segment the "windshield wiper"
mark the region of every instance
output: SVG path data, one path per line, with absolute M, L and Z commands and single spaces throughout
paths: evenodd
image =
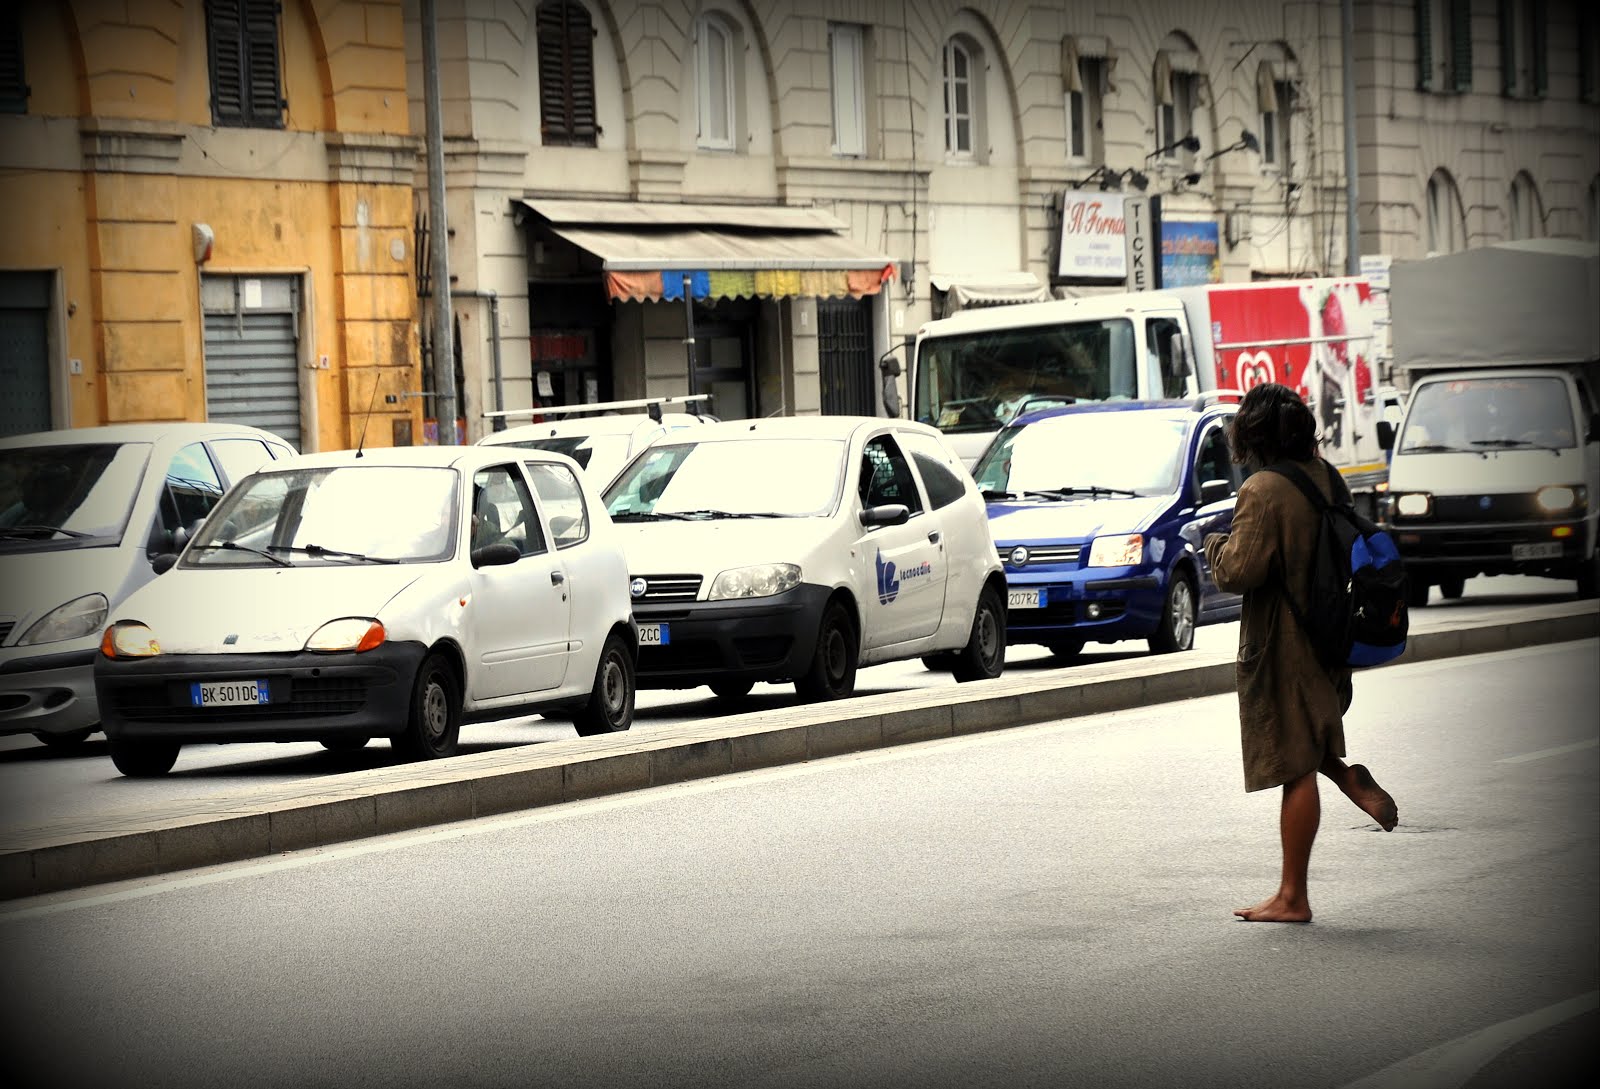
M 331 549 L 315 544 L 308 544 L 304 546 L 295 546 L 273 545 L 267 547 L 270 552 L 281 552 L 302 553 L 314 557 L 325 557 L 346 558 L 364 562 L 384 564 L 397 564 L 403 561 L 394 558 L 378 557 L 356 552 Z
M 679 520 L 683 519 L 684 515 L 676 513 L 633 511 L 612 513 L 611 517 L 614 522 L 636 522 L 672 519 Z
M 1557 447 L 1530 440 L 1506 438 L 1473 440 L 1472 445 L 1480 447 L 1488 447 L 1505 449 L 1514 448 L 1534 448 L 1555 453 L 1559 452 Z
M 1087 486 L 1069 486 L 1056 489 L 1028 491 L 1023 494 L 1030 496 L 1051 497 L 1070 497 L 1080 495 L 1090 496 L 1099 495 L 1121 495 L 1131 497 L 1139 497 L 1139 493 L 1131 490 L 1094 485 Z
M 71 538 L 80 539 L 92 537 L 92 534 L 56 526 L 37 524 L 22 524 L 6 527 L 0 530 L 0 536 L 11 537 L 31 537 L 43 534 L 62 534 Z
M 262 549 L 228 540 L 220 542 L 193 546 L 198 550 L 232 550 L 245 551 L 260 556 L 280 566 L 287 567 L 293 567 L 292 563 L 267 551 Z
M 1447 444 L 1435 443 L 1418 443 L 1404 447 L 1401 452 L 1420 453 L 1478 453 L 1482 456 L 1486 456 L 1482 451 L 1472 450 Z
M 982 498 L 986 501 L 990 501 L 1010 499 L 1014 499 L 1018 496 L 1006 491 L 985 489 L 981 492 Z
M 688 511 L 672 512 L 664 516 L 696 520 L 734 519 L 747 518 L 774 518 L 784 516 L 774 512 L 735 512 L 717 509 L 697 509 Z

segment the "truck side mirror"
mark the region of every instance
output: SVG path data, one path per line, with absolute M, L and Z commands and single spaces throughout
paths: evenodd
M 1394 449 L 1395 429 L 1394 424 L 1387 420 L 1379 420 L 1376 424 L 1376 434 L 1380 448 L 1386 451 Z

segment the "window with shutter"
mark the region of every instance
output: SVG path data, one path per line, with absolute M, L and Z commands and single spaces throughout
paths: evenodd
M 1471 5 L 1469 0 L 1450 0 L 1450 45 L 1451 81 L 1453 89 L 1459 92 L 1471 91 L 1473 77 L 1472 68 Z
M 1432 0 L 1414 0 L 1417 58 L 1417 90 L 1430 91 L 1434 85 L 1432 68 L 1433 64 Z
M 280 0 L 205 0 L 209 54 L 213 124 L 220 126 L 282 128 L 284 107 L 279 40 Z
M 1600 16 L 1596 16 L 1595 9 L 1580 5 L 1578 14 L 1579 58 L 1579 97 L 1585 104 L 1600 101 Z
M 574 0 L 546 0 L 538 6 L 536 22 L 539 74 L 542 142 L 547 146 L 595 146 L 598 134 L 593 57 L 594 28 L 587 8 Z
M 20 19 L 21 5 L 14 3 L 2 3 L 0 7 L 0 113 L 26 113 L 29 90 L 25 81 Z

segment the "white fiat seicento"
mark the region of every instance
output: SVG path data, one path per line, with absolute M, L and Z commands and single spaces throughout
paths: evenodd
M 116 606 L 95 664 L 96 690 L 113 761 L 126 776 L 154 776 L 170 771 L 184 742 L 317 741 L 332 749 L 355 748 L 384 736 L 408 759 L 431 759 L 455 753 L 461 722 L 535 711 L 573 719 L 580 735 L 627 730 L 633 718 L 635 641 L 619 534 L 574 460 L 558 453 L 493 447 L 427 447 L 304 455 L 267 465 L 231 489 L 166 574 Z
M 792 682 L 805 700 L 833 700 L 853 693 L 857 667 L 920 656 L 963 681 L 999 677 L 1005 664 L 1005 582 L 980 493 L 960 461 L 937 430 L 914 422 L 866 417 L 822 416 L 713 423 L 661 438 L 627 465 L 605 491 L 607 510 L 625 533 L 634 616 L 639 628 L 638 684 L 646 689 L 708 686 L 725 699 L 744 696 L 757 681 Z

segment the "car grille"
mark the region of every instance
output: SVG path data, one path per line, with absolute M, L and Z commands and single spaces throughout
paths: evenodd
M 1021 609 L 1007 610 L 1007 627 L 1012 630 L 1027 630 L 1039 628 L 1051 628 L 1077 623 L 1088 618 L 1079 616 L 1082 603 L 1072 600 L 1064 600 L 1057 602 L 1047 601 L 1046 607 L 1039 609 Z M 1125 603 L 1116 601 L 1098 601 L 1102 613 L 1091 623 L 1097 623 L 1118 618 L 1125 613 Z
M 636 602 L 667 602 L 694 601 L 697 597 L 702 581 L 701 575 L 667 575 L 632 576 L 634 578 L 643 578 L 647 585 L 646 593 L 632 599 Z
M 1080 545 L 1047 545 L 1035 546 L 1023 545 L 1029 552 L 1027 563 L 1021 566 L 1037 566 L 1049 564 L 1077 564 L 1082 549 Z M 1010 556 L 1016 545 L 996 548 L 998 557 L 1005 566 L 1015 569 L 1019 566 L 1011 562 Z
M 109 693 L 113 706 L 129 721 L 258 721 L 300 717 L 345 715 L 360 711 L 367 701 L 368 685 L 364 680 L 337 677 L 275 678 L 267 678 L 276 697 L 280 686 L 288 686 L 289 698 L 262 705 L 198 708 L 191 706 L 188 682 L 158 682 L 116 685 Z

